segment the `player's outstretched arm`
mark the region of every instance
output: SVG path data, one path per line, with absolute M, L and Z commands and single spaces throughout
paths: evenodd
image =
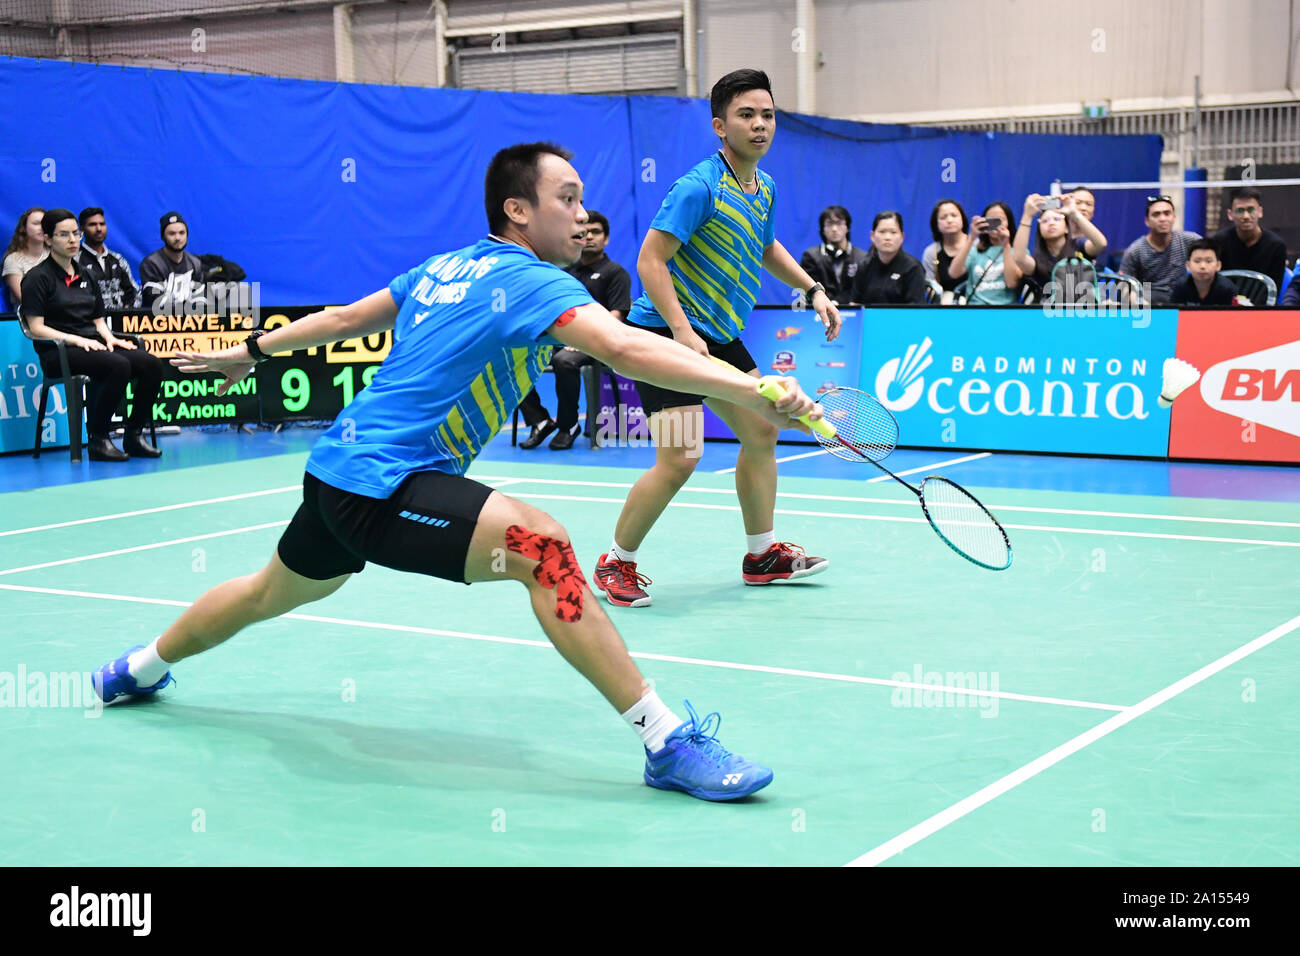
M 801 292 L 805 292 L 814 285 L 814 281 L 779 241 L 774 241 L 764 249 L 763 260 L 763 267 L 781 281 Z M 822 289 L 812 296 L 811 304 L 825 327 L 827 341 L 832 341 L 838 337 L 842 322 L 838 309 Z
M 792 420 L 808 413 L 814 420 L 822 416 L 821 408 L 802 392 L 795 378 L 777 378 L 786 394 L 785 398 L 774 404 L 757 393 L 757 379 L 698 354 L 674 340 L 620 323 L 600 305 L 592 303 L 574 310 L 574 318 L 562 326 L 554 325 L 548 330 L 551 336 L 594 357 L 616 369 L 620 374 L 673 390 L 716 398 L 756 411 L 778 427 L 808 429 Z
M 311 314 L 263 335 L 256 344 L 264 354 L 298 350 L 377 333 L 393 328 L 399 310 L 390 291 L 383 289 L 348 305 Z M 244 379 L 256 363 L 246 345 L 242 343 L 231 348 L 212 353 L 178 352 L 170 364 L 187 373 L 217 372 L 227 379 L 218 385 L 217 395 L 223 395 L 233 385 Z

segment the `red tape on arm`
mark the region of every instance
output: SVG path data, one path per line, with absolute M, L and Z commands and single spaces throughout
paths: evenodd
M 557 328 L 561 328 L 573 321 L 576 317 L 576 309 L 570 308 L 557 318 L 553 324 Z
M 556 589 L 556 617 L 565 622 L 575 622 L 581 620 L 583 604 L 583 593 L 587 583 L 569 543 L 529 531 L 521 526 L 513 525 L 506 529 L 506 549 L 539 562 L 532 575 L 545 589 Z

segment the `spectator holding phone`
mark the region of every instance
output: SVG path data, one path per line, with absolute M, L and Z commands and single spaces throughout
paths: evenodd
M 1035 264 L 1031 276 L 1042 286 L 1048 282 L 1057 263 L 1064 259 L 1082 256 L 1094 261 L 1105 249 L 1107 245 L 1106 237 L 1089 221 L 1078 213 L 1073 193 L 1062 197 L 1045 197 L 1033 192 L 1026 198 L 1013 245 L 1019 258 L 1030 256 Z M 1033 252 L 1029 251 L 1029 239 L 1035 215 L 1040 217 Z M 1070 238 L 1070 229 L 1072 225 L 1082 233 L 1076 238 Z
M 983 214 L 972 219 L 968 236 L 963 237 L 963 245 L 949 266 L 950 277 L 967 274 L 967 305 L 1012 305 L 1018 302 L 1017 291 L 1025 275 L 1032 273 L 1035 264 L 1028 255 L 1018 257 L 1015 252 L 1009 227 L 1013 213 L 1007 203 L 999 201 L 987 206 Z
M 873 221 L 872 234 L 872 252 L 865 265 L 858 269 L 852 287 L 851 300 L 863 304 L 924 304 L 926 287 L 923 268 L 920 262 L 902 249 L 904 238 L 902 215 L 896 211 L 887 210 L 878 213 Z
M 955 200 L 943 199 L 934 206 L 930 219 L 930 230 L 934 240 L 923 252 L 921 259 L 926 279 L 937 282 L 944 291 L 943 302 L 949 302 L 956 287 L 965 276 L 965 272 L 955 277 L 950 274 L 948 268 L 957 253 L 964 243 L 964 236 L 970 224 L 969 219 L 960 203 Z

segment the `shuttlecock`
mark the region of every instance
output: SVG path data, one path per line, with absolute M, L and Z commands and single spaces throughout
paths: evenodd
M 1201 373 L 1196 367 L 1187 362 L 1177 358 L 1170 358 L 1165 360 L 1163 367 L 1163 375 L 1162 390 L 1157 402 L 1160 407 L 1168 409 L 1180 394 L 1199 380 Z

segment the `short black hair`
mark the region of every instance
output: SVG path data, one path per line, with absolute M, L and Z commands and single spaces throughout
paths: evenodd
M 892 210 L 883 210 L 874 217 L 872 225 L 872 231 L 874 232 L 878 225 L 884 220 L 892 218 L 897 220 L 898 227 L 901 233 L 904 229 L 902 213 Z
M 85 207 L 79 214 L 77 218 L 79 228 L 84 229 L 85 224 L 88 219 L 96 215 L 104 215 L 104 211 L 101 207 Z
M 839 205 L 829 205 L 819 215 L 819 233 L 821 240 L 825 242 L 824 228 L 827 220 L 831 218 L 843 219 L 846 226 L 846 238 L 850 238 L 852 219 L 850 212 L 844 207 Z
M 607 238 L 610 234 L 609 220 L 603 214 L 597 211 L 588 209 L 587 211 L 588 225 L 595 223 L 601 225 Z
M 1252 186 L 1235 187 L 1230 193 L 1229 204 L 1235 203 L 1239 199 L 1253 199 L 1262 206 L 1262 196 L 1259 190 Z
M 714 118 L 725 119 L 727 107 L 735 97 L 752 90 L 763 90 L 772 95 L 770 81 L 764 70 L 742 69 L 731 72 L 719 79 L 713 86 L 710 97 L 711 111 Z
M 1190 259 L 1191 255 L 1196 251 L 1208 250 L 1215 254 L 1216 259 L 1221 259 L 1218 244 L 1213 240 L 1209 238 L 1201 238 L 1191 242 L 1187 246 L 1187 258 Z
M 572 159 L 573 153 L 558 145 L 547 142 L 536 142 L 508 147 L 497 152 L 489 164 L 485 179 L 485 206 L 490 232 L 500 234 L 510 222 L 502 206 L 507 198 L 522 198 L 535 205 L 538 201 L 537 186 L 540 175 L 540 158 L 547 153 L 568 161 Z
M 45 211 L 42 221 L 42 229 L 46 236 L 52 237 L 55 229 L 59 223 L 68 220 L 75 220 L 76 216 L 72 211 L 64 208 L 56 208 Z
M 930 218 L 930 231 L 935 242 L 942 242 L 942 236 L 938 227 L 938 218 L 941 207 L 946 204 L 954 205 L 958 211 L 962 222 L 962 235 L 966 233 L 969 228 L 969 218 L 960 202 L 953 199 L 941 199 L 934 205 Z

